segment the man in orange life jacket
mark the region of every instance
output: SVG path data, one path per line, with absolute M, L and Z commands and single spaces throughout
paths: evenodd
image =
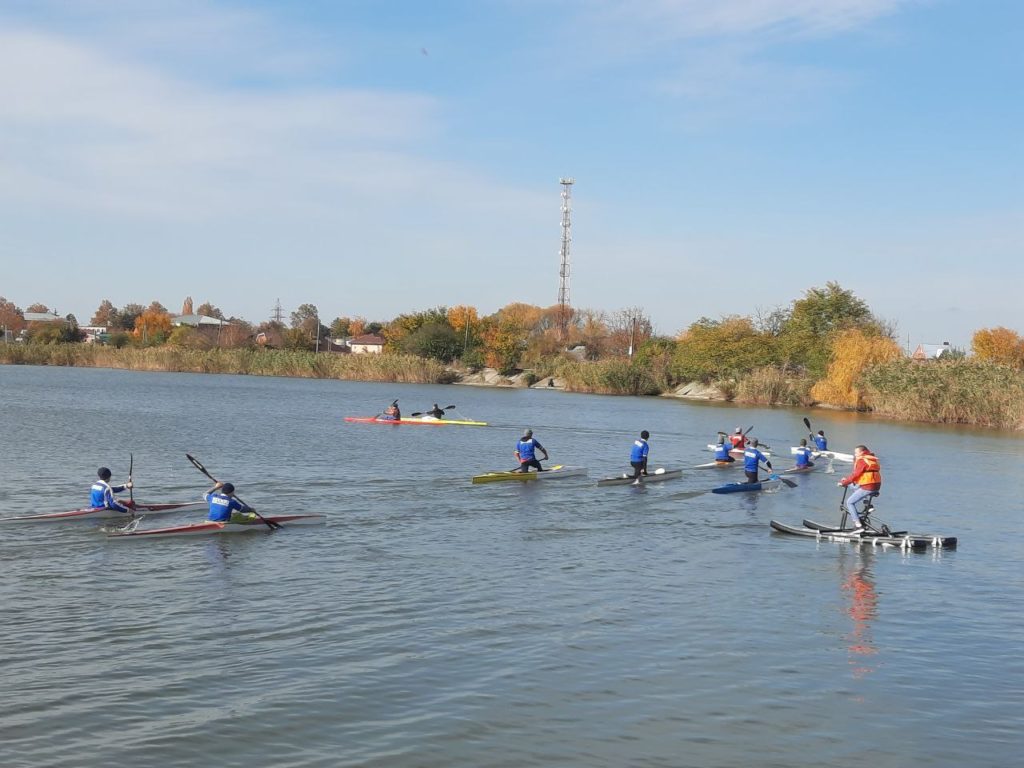
M 854 486 L 855 490 L 846 501 L 847 508 L 853 518 L 855 531 L 863 530 L 863 526 L 857 504 L 879 493 L 882 480 L 880 469 L 880 464 L 876 456 L 863 445 L 857 445 L 854 450 L 855 463 L 852 473 L 837 484 L 841 487 Z

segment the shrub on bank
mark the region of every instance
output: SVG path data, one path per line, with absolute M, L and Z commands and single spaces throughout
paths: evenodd
M 1024 374 L 1009 366 L 972 359 L 921 362 L 904 359 L 881 364 L 867 370 L 860 379 L 864 400 L 877 414 L 898 419 L 931 422 L 971 424 L 1014 429 L 1024 428 Z

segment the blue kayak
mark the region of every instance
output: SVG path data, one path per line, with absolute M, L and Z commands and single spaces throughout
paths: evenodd
M 782 484 L 782 480 L 778 476 L 773 474 L 764 480 L 755 483 L 739 482 L 731 483 L 721 486 L 712 489 L 712 493 L 723 494 L 741 492 L 753 492 L 773 490 L 778 488 Z

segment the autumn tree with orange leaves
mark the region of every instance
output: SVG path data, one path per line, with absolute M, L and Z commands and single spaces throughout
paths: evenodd
M 142 312 L 135 321 L 133 335 L 145 344 L 153 345 L 164 343 L 171 333 L 171 322 L 169 313 L 155 302 L 151 306 Z
M 1024 339 L 1017 332 L 1001 326 L 989 329 L 981 329 L 975 332 L 972 338 L 972 347 L 974 354 L 979 360 L 1008 365 L 1018 369 L 1024 368 Z
M 871 333 L 861 328 L 851 328 L 837 333 L 832 344 L 831 357 L 826 376 L 812 387 L 811 395 L 817 402 L 860 408 L 865 406 L 858 381 L 865 370 L 876 365 L 900 359 L 903 354 L 898 344 L 891 338 L 879 333 Z

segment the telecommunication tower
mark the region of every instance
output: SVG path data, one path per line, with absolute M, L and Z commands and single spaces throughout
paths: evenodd
M 280 325 L 284 325 L 284 313 L 279 298 L 278 298 L 272 311 L 271 321 Z
M 574 182 L 573 177 L 559 179 L 563 189 L 561 194 L 562 200 L 562 234 L 560 254 L 560 284 L 558 297 L 559 311 L 559 322 L 560 336 L 563 341 L 566 339 L 569 316 L 571 310 L 570 295 L 570 254 L 571 232 L 571 188 Z

